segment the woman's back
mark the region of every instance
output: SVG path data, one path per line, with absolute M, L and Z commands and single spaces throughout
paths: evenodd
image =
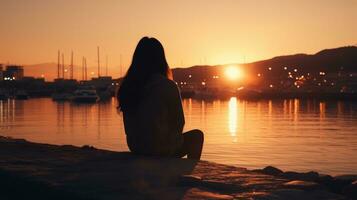
M 184 118 L 180 95 L 177 87 L 175 83 L 167 78 L 159 74 L 154 74 L 149 79 L 142 92 L 142 98 L 136 108 L 129 111 L 124 111 L 124 122 L 128 145 L 131 151 L 138 154 L 151 155 L 165 155 L 167 156 L 174 155 L 182 144 L 183 140 L 182 135 L 182 131 L 184 124 Z

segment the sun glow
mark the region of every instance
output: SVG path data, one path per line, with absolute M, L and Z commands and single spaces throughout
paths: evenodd
M 241 68 L 240 68 L 236 66 L 229 66 L 225 69 L 225 73 L 226 77 L 230 80 L 238 80 L 243 78 L 244 74 L 244 73 Z

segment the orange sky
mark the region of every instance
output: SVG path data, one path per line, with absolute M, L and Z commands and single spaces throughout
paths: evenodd
M 0 0 L 0 63 L 31 64 L 57 61 L 57 50 L 59 49 L 65 53 L 67 64 L 72 48 L 75 54 L 75 62 L 80 66 L 81 56 L 87 56 L 88 65 L 96 66 L 96 45 L 101 46 L 101 53 L 102 65 L 105 65 L 105 56 L 108 55 L 111 74 L 116 76 L 121 54 L 124 68 L 128 66 L 135 46 L 140 38 L 145 35 L 157 37 L 164 45 L 170 66 L 189 66 L 197 64 L 218 64 L 248 62 L 272 57 L 277 55 L 299 53 L 314 53 L 322 49 L 357 44 L 357 0 L 301 0 L 297 1 L 273 0 L 184 0 L 177 1 L 169 0 L 64 0 Z

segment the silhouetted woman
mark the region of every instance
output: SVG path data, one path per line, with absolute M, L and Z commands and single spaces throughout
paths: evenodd
M 179 90 L 176 84 L 172 79 L 172 75 L 166 60 L 163 47 L 157 39 L 153 38 L 143 37 L 139 42 L 135 50 L 131 64 L 118 92 L 118 96 L 119 108 L 123 113 L 123 117 L 128 147 L 132 153 L 143 155 L 181 157 L 186 156 L 192 159 L 200 159 L 204 139 L 203 134 L 200 130 L 191 130 L 182 134 L 184 123 L 185 123 L 180 94 Z

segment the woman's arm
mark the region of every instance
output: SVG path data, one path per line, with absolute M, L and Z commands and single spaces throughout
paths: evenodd
M 185 123 L 184 114 L 183 110 L 181 97 L 179 89 L 176 84 L 172 81 L 171 80 L 170 89 L 171 90 L 170 93 L 171 93 L 169 101 L 170 108 L 169 109 L 171 112 L 173 123 L 175 130 L 178 130 L 178 132 L 182 133 L 183 129 Z
M 169 118 L 169 124 L 171 137 L 176 146 L 175 148 L 180 146 L 183 142 L 182 134 L 185 121 L 183 109 L 182 104 L 181 97 L 179 89 L 174 81 L 170 81 L 170 91 L 168 92 Z

